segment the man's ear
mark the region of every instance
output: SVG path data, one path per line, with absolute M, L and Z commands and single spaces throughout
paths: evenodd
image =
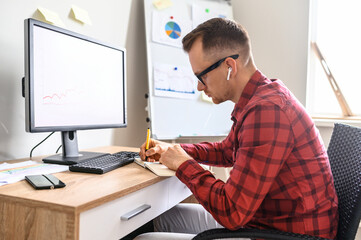
M 227 58 L 226 61 L 227 67 L 228 65 L 227 80 L 230 80 L 231 76 L 231 72 L 232 74 L 232 75 L 237 73 L 237 65 L 236 60 L 235 60 L 231 58 Z

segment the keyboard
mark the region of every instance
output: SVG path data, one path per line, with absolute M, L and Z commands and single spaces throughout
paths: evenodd
M 69 166 L 69 170 L 75 172 L 83 172 L 88 173 L 103 174 L 110 171 L 118 168 L 133 162 L 134 161 L 134 157 L 139 157 L 139 153 L 125 151 L 121 151 L 113 154 L 109 154 L 94 158 L 88 159 L 74 165 Z

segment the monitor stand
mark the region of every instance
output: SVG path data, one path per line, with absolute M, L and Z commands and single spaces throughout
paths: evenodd
M 91 158 L 97 157 L 108 154 L 107 153 L 91 152 L 82 152 L 84 151 L 79 152 L 78 149 L 78 144 L 76 131 L 63 131 L 61 132 L 62 140 L 62 150 L 63 148 L 62 154 L 60 154 L 49 156 L 43 159 L 43 162 L 46 163 L 66 165 L 72 165 Z

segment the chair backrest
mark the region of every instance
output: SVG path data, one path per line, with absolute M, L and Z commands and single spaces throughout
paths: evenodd
M 358 228 L 361 216 L 361 128 L 357 128 L 342 124 L 335 124 L 327 152 L 329 157 L 331 168 L 333 175 L 337 194 L 339 202 L 338 208 L 339 214 L 339 221 L 337 239 L 348 240 L 354 239 Z

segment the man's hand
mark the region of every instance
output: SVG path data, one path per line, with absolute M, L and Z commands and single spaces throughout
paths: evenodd
M 148 156 L 148 161 L 152 162 L 157 161 L 159 161 L 161 155 L 170 147 L 174 145 L 169 143 L 158 141 L 159 140 L 150 139 L 149 146 L 149 148 L 146 152 L 146 142 L 140 147 L 140 151 L 139 154 L 141 158 L 144 161 Z
M 145 150 L 146 144 L 145 142 L 142 146 L 141 145 L 139 154 L 143 162 L 147 156 L 148 157 L 148 161 L 153 162 L 158 161 L 168 167 L 168 168 L 176 171 L 181 164 L 186 161 L 193 158 L 187 154 L 179 144 L 172 144 L 152 139 L 151 138 L 149 144 L 149 148 L 147 151 Z
M 176 171 L 182 163 L 190 159 L 192 159 L 179 144 L 173 144 L 175 145 L 168 146 L 167 150 L 162 153 L 160 157 L 159 162 L 163 164 L 169 168 L 170 169 Z

